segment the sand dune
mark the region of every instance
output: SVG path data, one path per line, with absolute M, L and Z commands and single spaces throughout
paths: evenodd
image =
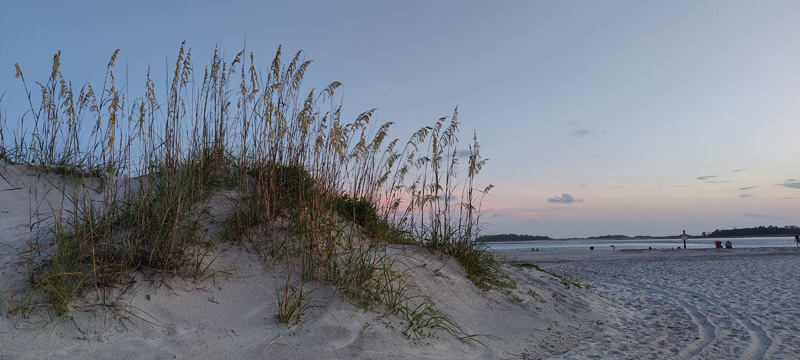
M 303 285 L 309 304 L 300 324 L 287 326 L 276 319 L 280 291 L 286 281 L 285 268 L 262 256 L 248 243 L 223 245 L 208 257 L 214 259 L 207 280 L 196 283 L 189 279 L 160 275 L 146 279 L 142 273 L 134 273 L 100 300 L 92 290 L 72 304 L 69 316 L 56 317 L 44 309 L 34 311 L 28 316 L 14 315 L 30 289 L 25 262 L 32 237 L 38 236 L 45 257 L 52 242 L 51 226 L 54 212 L 67 204 L 60 189 L 75 189 L 70 179 L 54 175 L 41 175 L 40 171 L 26 166 L 0 164 L 4 179 L 0 181 L 0 311 L 0 359 L 65 358 L 165 358 L 279 358 L 292 359 L 323 358 L 473 359 L 492 358 L 541 358 L 565 352 L 588 339 L 601 335 L 603 322 L 595 310 L 597 304 L 607 301 L 582 289 L 566 289 L 553 277 L 542 272 L 524 273 L 506 265 L 506 270 L 518 284 L 516 289 L 483 291 L 470 282 L 457 262 L 444 255 L 436 256 L 421 248 L 412 246 L 388 246 L 383 250 L 394 263 L 395 270 L 406 275 L 408 291 L 417 304 L 429 299 L 463 331 L 464 339 L 442 329 L 425 327 L 417 334 L 405 332 L 409 324 L 384 309 L 365 310 L 341 297 L 330 284 L 312 281 Z M 200 225 L 205 236 L 221 229 L 216 225 L 230 208 L 223 193 L 210 198 Z M 300 274 L 294 269 L 291 276 L 296 279 Z
M 461 329 L 466 340 L 440 328 L 424 328 L 417 334 L 404 332 L 410 324 L 385 309 L 364 309 L 340 296 L 332 284 L 311 281 L 304 284 L 309 304 L 300 324 L 287 326 L 276 319 L 280 291 L 287 280 L 284 267 L 263 256 L 249 243 L 221 245 L 208 257 L 215 259 L 204 281 L 164 275 L 146 277 L 134 272 L 102 300 L 92 290 L 72 304 L 70 316 L 57 317 L 43 308 L 26 317 L 16 314 L 29 289 L 25 259 L 30 257 L 30 240 L 38 235 L 42 253 L 47 255 L 49 230 L 55 210 L 64 205 L 62 189 L 76 189 L 69 178 L 47 175 L 26 166 L 0 164 L 0 331 L 0 359 L 75 358 L 203 359 L 208 358 L 271 358 L 294 359 L 320 358 L 471 359 L 644 359 L 794 359 L 800 350 L 800 249 L 790 248 L 701 250 L 528 252 L 500 254 L 505 270 L 518 287 L 486 292 L 471 284 L 458 262 L 415 246 L 388 246 L 382 249 L 396 271 L 406 275 L 407 291 L 418 305 L 429 299 Z M 206 237 L 220 231 L 219 222 L 232 209 L 225 193 L 210 197 L 200 224 Z M 556 277 L 535 268 L 530 263 L 563 277 Z M 289 276 L 300 277 L 296 268 Z

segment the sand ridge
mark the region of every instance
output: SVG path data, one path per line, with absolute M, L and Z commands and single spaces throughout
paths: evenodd
M 26 318 L 11 314 L 30 288 L 26 280 L 26 264 L 31 236 L 39 236 L 46 255 L 48 228 L 55 210 L 64 204 L 61 189 L 87 190 L 69 186 L 69 177 L 42 174 L 37 168 L 0 163 L 0 326 L 0 359 L 31 359 L 49 357 L 84 359 L 105 358 L 190 359 L 219 358 L 512 359 L 794 359 L 800 351 L 800 248 L 539 252 L 497 253 L 516 288 L 482 291 L 469 281 L 460 265 L 449 257 L 414 246 L 388 246 L 383 249 L 397 271 L 406 275 L 410 292 L 418 302 L 429 298 L 470 337 L 465 341 L 442 329 L 424 329 L 421 335 L 405 336 L 406 322 L 381 308 L 363 309 L 340 296 L 332 284 L 310 281 L 304 285 L 310 304 L 300 324 L 288 326 L 276 320 L 277 300 L 287 276 L 283 267 L 266 258 L 249 243 L 219 245 L 209 257 L 214 259 L 207 279 L 195 283 L 194 279 L 133 273 L 101 300 L 93 290 L 74 302 L 70 316 L 58 317 L 39 311 Z M 200 208 L 202 236 L 216 236 L 225 213 L 231 211 L 230 194 L 216 193 Z M 533 263 L 559 278 L 534 268 Z M 296 268 L 289 277 L 300 278 Z
M 539 271 L 525 272 L 509 265 L 504 268 L 517 283 L 517 289 L 482 291 L 470 282 L 457 262 L 444 254 L 433 254 L 416 246 L 389 246 L 384 249 L 397 271 L 406 275 L 410 293 L 418 303 L 428 298 L 460 327 L 468 338 L 462 339 L 442 329 L 424 328 L 420 334 L 408 336 L 403 333 L 409 324 L 382 308 L 363 309 L 343 298 L 331 284 L 314 281 L 305 283 L 304 288 L 311 306 L 307 308 L 300 324 L 287 326 L 276 319 L 278 298 L 286 280 L 285 267 L 266 258 L 249 243 L 220 245 L 208 258 L 214 260 L 207 279 L 197 282 L 190 278 L 133 273 L 102 298 L 93 290 L 73 302 L 69 316 L 55 317 L 45 311 L 34 311 L 28 318 L 13 314 L 29 289 L 25 259 L 32 236 L 39 236 L 45 256 L 52 236 L 48 228 L 55 210 L 69 206 L 59 189 L 90 190 L 73 187 L 70 178 L 41 172 L 25 165 L 0 164 L 5 180 L 0 180 L 0 323 L 0 359 L 31 359 L 49 357 L 84 359 L 124 358 L 171 359 L 218 358 L 363 358 L 430 359 L 543 358 L 567 352 L 584 341 L 601 335 L 603 322 L 595 308 L 605 300 L 583 289 L 566 289 L 552 276 Z M 207 204 L 200 206 L 202 235 L 213 237 L 219 230 L 225 213 L 230 211 L 230 194 L 218 193 L 210 197 Z M 292 269 L 291 280 L 300 279 L 298 269 Z

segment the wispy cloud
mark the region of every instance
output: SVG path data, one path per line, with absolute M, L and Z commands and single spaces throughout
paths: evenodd
M 746 168 L 740 168 L 742 169 L 738 169 L 731 171 L 734 173 L 738 173 L 743 172 L 747 170 Z
M 493 213 L 491 216 L 491 218 L 498 218 L 503 217 L 503 215 L 498 213 Z
M 580 199 L 575 199 L 572 195 L 565 193 L 560 196 L 556 196 L 547 200 L 548 202 L 553 203 L 559 203 L 568 204 L 577 202 L 581 202 L 584 200 Z
M 739 188 L 739 190 L 744 191 L 751 190 L 757 187 L 758 186 L 748 186 L 750 187 L 745 187 Z
M 541 213 L 534 211 L 525 211 L 513 215 L 516 215 L 514 216 L 529 217 L 536 217 L 541 215 Z
M 589 134 L 593 132 L 591 129 L 575 129 L 577 130 L 572 130 L 568 133 L 572 136 L 584 136 Z
M 530 224 L 538 223 L 540 221 L 536 219 L 531 219 L 526 222 Z
M 745 198 L 752 197 L 752 195 L 750 194 L 741 194 L 737 197 L 741 198 Z
M 589 128 L 585 126 L 586 121 L 568 121 L 563 124 L 568 128 L 568 132 L 570 136 L 580 137 L 596 133 L 598 131 L 595 129 Z
M 696 180 L 704 181 L 712 178 L 716 178 L 718 176 L 701 176 L 696 178 L 698 179 Z
M 469 149 L 461 149 L 463 150 L 458 150 L 456 153 L 456 157 L 461 158 L 468 158 L 470 154 L 470 153 Z
M 784 183 L 779 185 L 789 188 L 798 189 L 800 189 L 800 181 L 799 181 L 796 179 L 789 179 Z
M 746 217 L 760 218 L 767 219 L 788 219 L 788 218 L 784 216 L 780 216 L 765 214 L 758 214 L 748 213 L 743 215 Z

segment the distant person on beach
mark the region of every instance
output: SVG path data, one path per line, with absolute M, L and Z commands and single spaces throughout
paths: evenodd
M 795 241 L 797 246 L 800 247 L 800 235 L 796 235 L 795 237 Z
M 730 241 L 726 241 L 725 246 L 727 248 L 732 248 L 732 242 Z

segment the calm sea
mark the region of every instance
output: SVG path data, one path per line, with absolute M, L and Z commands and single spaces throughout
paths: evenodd
M 612 245 L 618 250 L 629 249 L 665 249 L 683 247 L 683 241 L 679 238 L 664 238 L 662 239 L 651 239 L 641 240 L 637 239 L 599 240 L 545 240 L 486 243 L 489 250 L 498 252 L 517 251 L 548 251 L 581 250 L 588 250 L 594 246 L 594 250 L 609 251 L 613 250 Z M 687 240 L 687 248 L 697 249 L 702 248 L 715 248 L 715 241 L 721 241 L 724 247 L 725 241 L 731 241 L 734 248 L 783 247 L 792 247 L 796 245 L 793 237 L 759 237 L 757 238 L 691 238 Z

